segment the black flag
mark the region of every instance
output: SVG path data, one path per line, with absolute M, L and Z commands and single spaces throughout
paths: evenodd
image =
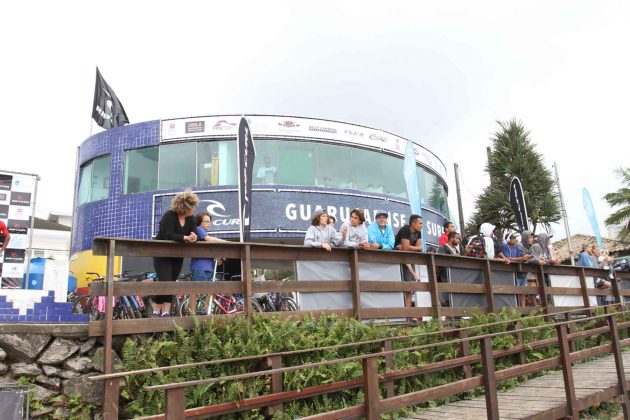
M 96 73 L 96 80 L 92 118 L 96 121 L 98 125 L 106 129 L 122 126 L 130 122 L 123 107 L 114 92 L 102 77 L 97 66 Z
M 526 207 L 522 188 L 521 183 L 518 177 L 514 177 L 511 182 L 509 197 L 511 206 L 515 215 L 516 222 L 520 231 L 528 230 L 528 219 Z
M 237 154 L 239 173 L 239 205 L 240 227 L 240 240 L 248 243 L 250 235 L 251 215 L 252 181 L 254 161 L 256 153 L 253 140 L 249 126 L 245 117 L 241 117 L 239 126 L 237 144 Z

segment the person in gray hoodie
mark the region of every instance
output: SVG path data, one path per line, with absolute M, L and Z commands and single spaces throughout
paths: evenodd
M 550 248 L 549 249 L 550 243 L 549 245 L 550 238 L 548 234 L 544 232 L 542 232 L 537 235 L 535 243 L 531 246 L 531 254 L 533 259 L 537 260 L 541 264 L 558 265 L 559 261 L 553 257 Z
M 311 222 L 311 226 L 307 230 L 304 241 L 304 246 L 315 247 L 320 247 L 326 249 L 327 251 L 331 251 L 333 245 L 338 246 L 343 245 L 343 240 L 341 236 L 334 228 L 333 226 L 328 224 L 328 216 L 326 212 L 319 210 L 315 214 Z
M 356 208 L 350 211 L 350 219 L 343 224 L 340 231 L 344 246 L 352 248 L 362 248 L 366 249 L 370 248 L 368 240 L 368 232 L 365 223 L 364 211 L 361 209 Z

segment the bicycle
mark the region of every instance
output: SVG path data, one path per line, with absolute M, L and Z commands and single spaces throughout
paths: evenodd
M 262 308 L 264 312 L 291 311 L 297 311 L 297 305 L 293 297 L 288 294 L 284 294 L 279 292 L 271 292 L 259 297 L 254 299 Z

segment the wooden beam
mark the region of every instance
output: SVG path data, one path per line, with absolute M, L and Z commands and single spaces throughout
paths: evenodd
M 560 351 L 560 360 L 563 374 L 564 386 L 568 411 L 572 419 L 579 419 L 579 411 L 577 407 L 575 388 L 572 369 L 571 356 L 567 335 L 567 331 L 565 325 L 556 325 L 557 338 Z
M 498 420 L 499 418 L 499 409 L 496 385 L 495 368 L 494 358 L 492 350 L 492 338 L 487 337 L 480 340 L 482 363 L 483 381 L 485 392 L 487 419 Z
M 359 270 L 358 253 L 356 249 L 353 249 L 350 255 L 349 264 L 351 277 L 352 293 L 352 302 L 354 315 L 355 319 L 360 320 L 362 319 L 361 314 L 361 290 L 360 285 Z

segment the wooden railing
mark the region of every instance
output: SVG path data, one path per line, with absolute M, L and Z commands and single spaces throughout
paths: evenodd
M 283 409 L 283 403 L 344 390 L 362 388 L 365 396 L 364 404 L 308 417 L 315 419 L 360 418 L 375 419 L 384 413 L 469 391 L 484 386 L 488 419 L 498 419 L 497 382 L 559 367 L 563 370 L 567 406 L 559 405 L 551 418 L 568 417 L 578 419 L 580 410 L 594 404 L 620 396 L 626 413 L 630 413 L 627 396 L 628 385 L 625 377 L 621 349 L 630 345 L 630 339 L 620 340 L 619 331 L 630 327 L 630 321 L 618 322 L 617 316 L 629 315 L 630 311 L 617 304 L 604 307 L 613 310 L 602 315 L 575 318 L 570 316 L 583 310 L 560 312 L 568 320 L 519 329 L 520 320 L 513 320 L 418 335 L 410 335 L 295 351 L 200 362 L 102 375 L 90 378 L 116 384 L 124 377 L 188 368 L 265 359 L 270 369 L 241 374 L 143 387 L 146 392 L 164 391 L 166 396 L 165 415 L 149 416 L 144 419 L 175 419 L 219 416 L 267 407 L 270 415 Z M 185 388 L 194 386 L 247 379 L 270 376 L 271 393 L 242 400 L 186 409 L 185 404 Z M 571 365 L 580 360 L 608 354 L 614 354 L 618 384 L 580 400 L 576 399 Z M 363 366 L 363 375 L 359 378 L 309 387 L 299 390 L 282 390 L 283 374 L 290 372 L 349 362 L 360 362 Z M 448 384 L 400 395 L 394 395 L 394 381 L 441 371 L 447 369 L 463 369 L 463 379 Z M 415 352 L 446 345 L 458 345 L 459 357 L 416 367 L 394 370 L 393 354 Z M 300 354 L 360 346 L 374 346 L 371 353 L 295 366 L 283 367 L 283 358 Z M 393 349 L 395 342 L 430 335 L 442 335 L 460 337 L 429 344 Z M 559 346 L 560 356 L 525 363 L 525 352 L 550 346 Z M 523 333 L 554 327 L 557 337 L 523 343 Z M 575 351 L 576 341 L 603 335 L 610 339 L 610 343 Z M 517 354 L 521 361 L 520 365 L 495 371 L 494 359 Z M 493 350 L 492 339 L 511 334 L 518 344 L 507 349 Z M 105 406 L 107 419 L 118 418 L 118 396 L 116 392 Z M 507 323 L 507 331 L 469 337 L 471 331 L 495 326 Z M 481 354 L 471 355 L 469 346 L 472 341 L 479 341 Z M 571 332 L 577 324 L 586 324 L 592 321 L 601 321 L 581 331 Z M 473 375 L 472 366 L 481 362 L 481 375 Z M 385 391 L 385 398 L 381 398 L 381 385 Z
M 621 303 L 630 291 L 619 286 L 622 281 L 630 280 L 628 273 L 617 273 L 611 289 L 588 288 L 586 278 L 591 277 L 607 278 L 608 271 L 569 266 L 540 266 L 524 264 L 509 264 L 472 258 L 406 252 L 336 249 L 331 252 L 320 249 L 295 246 L 241 243 L 203 243 L 191 245 L 164 241 L 147 241 L 96 237 L 93 248 L 94 255 L 107 255 L 106 284 L 93 284 L 92 295 L 118 296 L 133 295 L 141 296 L 204 293 L 241 293 L 244 297 L 245 317 L 252 318 L 252 293 L 283 292 L 352 292 L 352 307 L 348 309 L 267 313 L 261 316 L 300 317 L 315 313 L 331 313 L 364 319 L 434 317 L 439 321 L 445 316 L 465 316 L 476 310 L 485 313 L 497 311 L 495 294 L 517 294 L 538 295 L 542 306 L 513 308 L 525 313 L 542 308 L 548 321 L 551 314 L 590 310 L 589 296 L 613 296 L 616 303 Z M 376 357 L 384 357 L 388 366 L 394 353 L 410 349 L 391 350 L 391 342 L 386 340 L 379 344 L 385 350 L 368 356 L 356 356 L 364 365 L 364 382 L 350 381 L 335 384 L 337 390 L 365 386 L 366 401 L 377 405 L 349 408 L 341 414 L 369 416 L 435 398 L 460 386 L 465 390 L 475 388 L 491 378 L 492 358 L 502 355 L 519 353 L 524 362 L 523 350 L 488 352 L 488 341 L 482 342 L 482 356 L 469 356 L 468 345 L 470 341 L 484 338 L 461 336 L 456 343 L 461 345 L 462 360 L 442 362 L 430 367 L 424 366 L 415 370 L 383 375 L 388 397 L 381 402 L 366 397 L 375 393 L 379 382 L 375 380 Z M 117 283 L 113 281 L 114 256 L 153 256 L 242 259 L 243 265 L 242 281 L 220 282 L 187 282 Z M 105 390 L 105 412 L 108 418 L 118 418 L 118 378 L 127 374 L 112 376 L 111 344 L 113 335 L 173 330 L 176 325 L 189 329 L 195 324 L 192 317 L 112 320 L 112 300 L 107 298 L 105 321 L 90 321 L 90 335 L 103 335 L 105 340 L 104 376 Z M 302 261 L 344 261 L 349 263 L 351 276 L 349 280 L 327 281 L 306 280 L 254 282 L 251 275 L 252 262 L 267 260 Z M 293 395 L 291 391 L 281 391 L 281 374 L 304 367 L 279 368 L 282 359 L 267 355 L 272 370 L 247 374 L 251 376 L 272 375 L 272 391 L 282 396 L 265 396 L 250 403 L 246 401 L 215 408 L 203 415 L 240 411 L 240 407 L 280 406 L 282 402 L 333 391 L 330 385 Z M 451 389 L 426 390 L 404 396 L 393 396 L 393 380 L 458 365 L 465 371 L 466 379 Z M 361 262 L 392 264 L 410 263 L 427 266 L 428 283 L 381 281 L 362 281 L 359 277 L 359 266 Z M 431 307 L 363 308 L 361 304 L 361 292 L 416 292 L 428 292 L 431 297 Z M 461 268 L 479 270 L 483 273 L 483 284 L 448 284 L 438 282 L 437 271 L 439 267 Z M 478 308 L 458 308 L 442 307 L 440 293 L 468 293 L 485 295 L 486 306 Z M 535 272 L 538 285 L 523 287 L 493 284 L 492 273 L 498 271 Z M 180 413 L 184 403 L 182 397 L 186 385 L 170 384 L 146 390 L 167 390 L 167 412 Z M 545 274 L 577 276 L 580 280 L 580 288 L 548 287 L 545 283 Z M 547 297 L 554 294 L 581 296 L 583 305 L 567 308 L 554 307 Z M 470 364 L 480 360 L 489 371 L 482 377 L 472 377 Z M 541 370 L 556 361 L 548 361 L 529 368 Z M 514 374 L 497 372 L 500 381 Z M 510 335 L 528 330 L 515 328 Z M 541 342 L 527 345 L 549 345 L 553 343 Z M 560 324 L 565 326 L 577 321 L 569 320 Z M 235 315 L 214 315 L 228 319 Z M 219 378 L 210 378 L 207 383 L 217 382 Z M 527 370 L 514 376 L 532 373 Z M 225 380 L 240 378 L 220 378 Z

